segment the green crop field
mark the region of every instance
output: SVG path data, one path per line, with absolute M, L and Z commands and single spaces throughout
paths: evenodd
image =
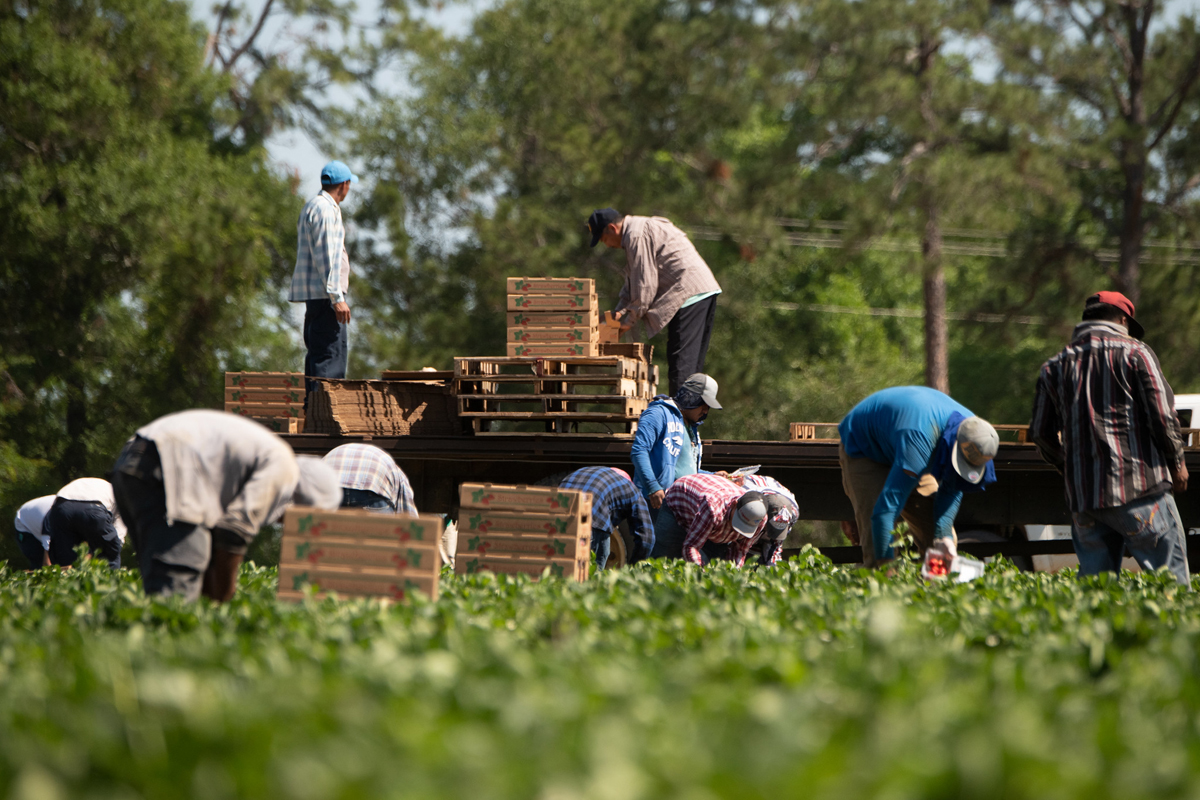
M 0 573 L 0 797 L 25 798 L 615 798 L 1195 797 L 1200 791 L 1200 601 L 1164 576 L 1125 576 L 1118 580 L 1022 574 L 1001 563 L 972 585 L 924 584 L 908 564 L 892 578 L 836 568 L 810 550 L 771 571 L 653 564 L 603 574 L 585 583 L 449 577 L 438 601 L 396 607 L 370 601 L 276 603 L 273 569 L 248 567 L 238 597 L 225 607 L 148 601 L 132 573 L 91 565 L 69 572 Z

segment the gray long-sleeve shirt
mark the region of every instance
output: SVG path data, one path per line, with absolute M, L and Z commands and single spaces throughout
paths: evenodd
M 648 336 L 654 336 L 674 317 L 686 300 L 695 295 L 722 291 L 708 266 L 685 233 L 664 217 L 625 216 L 623 221 L 622 242 L 626 256 L 625 282 L 622 288 L 616 310 L 629 310 L 622 321 L 629 324 L 643 321 Z
M 234 531 L 250 542 L 262 526 L 277 519 L 291 500 L 301 475 L 295 455 L 285 442 L 261 424 L 234 415 L 212 410 L 190 410 L 164 416 L 138 430 L 138 435 L 155 443 L 161 460 L 168 520 Z

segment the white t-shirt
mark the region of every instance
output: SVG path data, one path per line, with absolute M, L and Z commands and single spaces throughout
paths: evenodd
M 116 506 L 112 485 L 108 481 L 97 478 L 80 478 L 68 484 L 58 491 L 57 497 L 68 500 L 95 502 L 100 503 L 112 514 L 115 529 L 119 540 L 123 542 L 126 536 L 126 529 Z
M 48 495 L 28 501 L 19 508 L 14 519 L 14 524 L 17 530 L 33 535 L 41 544 L 44 550 L 49 548 L 49 537 L 42 533 L 42 524 L 45 516 L 48 512 L 56 499 L 56 495 Z

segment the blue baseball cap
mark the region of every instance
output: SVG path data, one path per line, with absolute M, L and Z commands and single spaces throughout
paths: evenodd
M 348 180 L 353 183 L 358 183 L 358 177 L 352 173 L 350 169 L 345 163 L 336 160 L 330 162 L 323 167 L 320 177 L 322 185 L 338 185 Z

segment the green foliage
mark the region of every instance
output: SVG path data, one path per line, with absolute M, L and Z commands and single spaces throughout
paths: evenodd
M 0 737 L 0 790 L 9 796 L 278 797 L 846 797 L 850 796 L 1095 797 L 1186 796 L 1196 790 L 1198 597 L 1161 574 L 1079 580 L 1070 575 L 1023 574 L 999 564 L 971 585 L 926 585 L 906 563 L 895 577 L 839 569 L 809 550 L 788 563 L 760 571 L 654 563 L 602 574 L 583 584 L 476 576 L 445 579 L 440 600 L 396 607 L 372 601 L 276 603 L 274 569 L 245 568 L 238 596 L 225 606 L 147 600 L 131 574 L 85 562 L 79 570 L 0 573 Z

